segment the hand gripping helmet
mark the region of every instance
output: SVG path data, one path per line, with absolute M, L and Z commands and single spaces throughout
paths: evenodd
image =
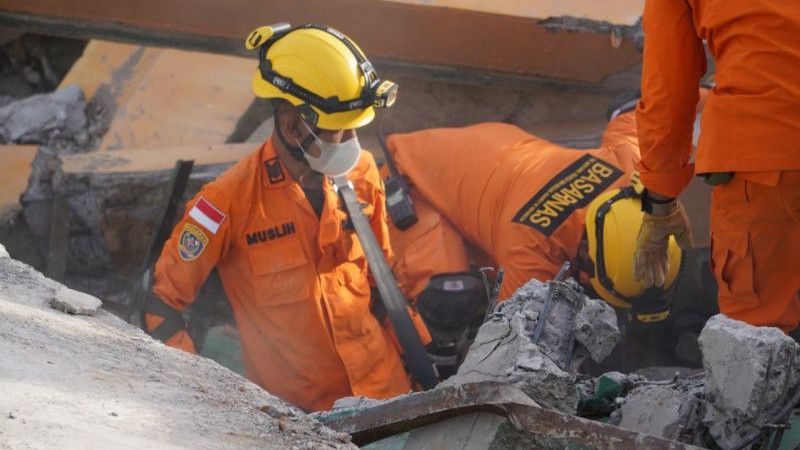
M 585 223 L 589 254 L 595 272 L 591 278 L 591 284 L 597 294 L 614 307 L 630 310 L 634 301 L 645 294 L 645 288 L 634 277 L 634 255 L 637 243 L 637 239 L 643 216 L 640 195 L 634 187 L 629 186 L 621 188 L 612 189 L 598 196 L 588 206 Z M 669 270 L 662 290 L 668 289 L 678 276 L 682 262 L 682 253 L 674 238 L 670 237 L 668 246 Z

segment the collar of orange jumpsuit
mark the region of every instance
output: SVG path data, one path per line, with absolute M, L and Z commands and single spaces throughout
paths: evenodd
M 204 188 L 187 206 L 186 214 L 174 230 L 156 266 L 154 293 L 172 307 L 180 310 L 191 304 L 211 270 L 217 269 L 233 310 L 241 338 L 246 376 L 277 396 L 308 410 L 329 409 L 337 398 L 354 395 L 385 398 L 408 392 L 412 386 L 401 361 L 398 345 L 390 326 L 382 326 L 370 311 L 370 284 L 365 255 L 329 180 L 324 181 L 324 204 L 320 219 L 316 215 L 299 184 L 292 180 L 278 158 L 270 140 L 261 149 L 242 161 Z M 374 160 L 370 154 L 362 151 L 358 164 L 348 175 L 386 255 L 391 258 L 383 188 Z M 166 343 L 192 351 L 190 339 L 182 331 Z M 422 326 L 423 342 L 431 339 Z

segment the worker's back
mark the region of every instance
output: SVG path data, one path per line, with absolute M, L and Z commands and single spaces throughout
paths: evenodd
M 583 234 L 585 208 L 596 195 L 610 187 L 628 183 L 634 165 L 638 159 L 633 114 L 628 112 L 611 122 L 602 148 L 594 150 L 582 151 L 562 147 L 529 134 L 513 125 L 490 123 L 455 129 L 436 129 L 391 136 L 388 144 L 401 170 L 424 198 L 449 219 L 464 236 L 478 246 L 507 271 L 501 298 L 505 298 L 531 278 L 550 279 L 564 261 L 574 259 Z

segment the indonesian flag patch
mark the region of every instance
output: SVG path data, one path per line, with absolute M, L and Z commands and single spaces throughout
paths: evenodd
M 217 233 L 226 216 L 224 213 L 215 207 L 209 202 L 202 197 L 201 196 L 197 203 L 192 208 L 189 213 L 189 216 L 209 231 L 212 235 Z

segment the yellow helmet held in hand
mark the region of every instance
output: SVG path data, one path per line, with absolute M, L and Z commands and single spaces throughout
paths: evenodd
M 245 42 L 247 50 L 259 50 L 259 66 L 253 77 L 252 84 L 255 95 L 262 98 L 280 98 L 288 101 L 297 107 L 302 118 L 311 126 L 329 130 L 355 129 L 366 125 L 373 120 L 376 108 L 386 108 L 392 106 L 396 98 L 397 84 L 387 80 L 380 80 L 372 65 L 358 46 L 346 36 L 335 29 L 321 25 L 310 24 L 293 27 L 284 23 L 260 27 L 250 33 Z
M 632 300 L 643 295 L 646 291 L 642 284 L 634 279 L 634 255 L 637 244 L 637 239 L 643 216 L 640 197 L 634 187 L 629 186 L 618 189 L 612 189 L 600 195 L 589 204 L 586 216 L 586 232 L 588 243 L 588 251 L 594 267 L 594 273 L 591 278 L 592 287 L 603 299 L 613 306 L 630 310 Z M 682 262 L 682 252 L 674 238 L 670 237 L 668 246 L 669 268 L 663 289 L 668 289 L 678 276 Z

